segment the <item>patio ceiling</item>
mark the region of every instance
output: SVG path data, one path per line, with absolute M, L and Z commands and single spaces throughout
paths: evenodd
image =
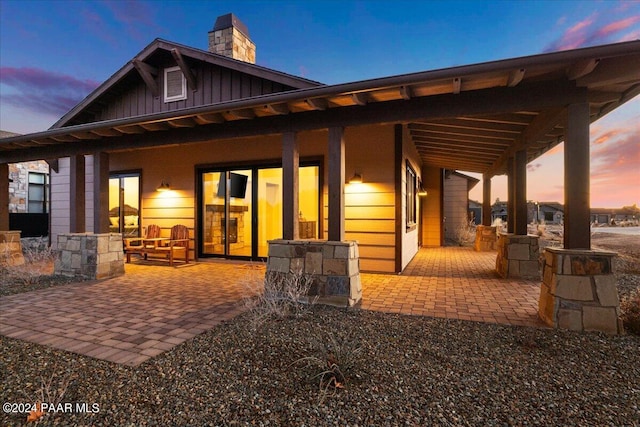
M 379 123 L 406 123 L 410 136 L 425 164 L 482 173 L 491 176 L 505 172 L 506 159 L 517 150 L 526 149 L 529 162 L 563 141 L 567 105 L 579 102 L 589 102 L 592 122 L 640 94 L 640 40 L 624 43 L 573 50 L 336 85 L 315 87 L 154 114 L 65 127 L 0 140 L 0 163 L 53 158 L 99 151 L 114 151 L 219 139 L 317 129 L 335 126 L 354 126 Z

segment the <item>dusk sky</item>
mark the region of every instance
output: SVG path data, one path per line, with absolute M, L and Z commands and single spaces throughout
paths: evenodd
M 231 12 L 246 24 L 257 49 L 257 64 L 329 84 L 340 83 L 624 41 L 640 39 L 640 1 L 349 1 L 345 0 L 303 1 L 138 1 L 128 0 L 114 1 L 0 0 L 0 129 L 21 134 L 45 130 L 157 37 L 206 50 L 207 36 L 218 16 Z M 593 207 L 616 207 L 640 203 L 640 96 L 591 125 L 591 203 Z M 563 202 L 563 153 L 561 145 L 528 165 L 527 200 Z M 493 179 L 492 199 L 506 200 L 506 177 Z M 482 200 L 480 183 L 470 194 L 471 199 Z

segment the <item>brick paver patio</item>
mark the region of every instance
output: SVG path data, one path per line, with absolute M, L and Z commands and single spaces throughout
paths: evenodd
M 174 269 L 163 265 L 127 264 L 125 276 L 97 282 L 71 284 L 0 298 L 0 334 L 126 365 L 135 366 L 237 315 L 243 310 L 242 299 L 247 278 L 260 279 L 265 270 L 258 264 L 222 261 L 201 263 Z M 499 279 L 494 271 L 495 253 L 477 253 L 469 248 L 447 247 L 421 250 L 402 275 L 362 274 L 363 294 L 361 309 L 519 325 L 543 326 L 536 316 L 540 282 Z

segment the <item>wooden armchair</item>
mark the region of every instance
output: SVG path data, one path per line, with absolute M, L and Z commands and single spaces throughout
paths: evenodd
M 131 262 L 131 254 L 136 253 L 142 255 L 146 258 L 146 250 L 151 245 L 145 244 L 144 239 L 148 239 L 159 238 L 161 229 L 158 225 L 154 224 L 150 224 L 146 229 L 146 233 L 144 237 L 137 237 L 127 238 L 123 239 L 124 245 L 124 250 L 126 254 L 126 262 L 129 263 Z
M 174 260 L 176 256 L 184 259 L 185 264 L 189 264 L 189 231 L 187 227 L 183 225 L 176 225 L 171 228 L 170 240 L 163 242 L 164 246 L 159 246 L 153 249 L 153 253 L 165 253 L 169 259 L 170 266 L 174 266 Z

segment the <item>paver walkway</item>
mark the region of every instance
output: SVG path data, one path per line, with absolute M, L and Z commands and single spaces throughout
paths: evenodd
M 265 269 L 259 264 L 220 261 L 200 263 L 179 268 L 145 264 L 127 264 L 125 276 L 97 282 L 87 282 L 49 288 L 0 298 L 0 334 L 126 365 L 135 366 L 239 314 L 243 309 L 242 298 L 247 280 L 261 280 Z M 421 249 L 402 275 L 362 274 L 363 292 L 362 309 L 520 325 L 541 326 L 536 314 L 540 283 L 535 281 L 515 281 L 499 279 L 494 271 L 495 253 L 476 253 L 471 248 L 448 248 Z

